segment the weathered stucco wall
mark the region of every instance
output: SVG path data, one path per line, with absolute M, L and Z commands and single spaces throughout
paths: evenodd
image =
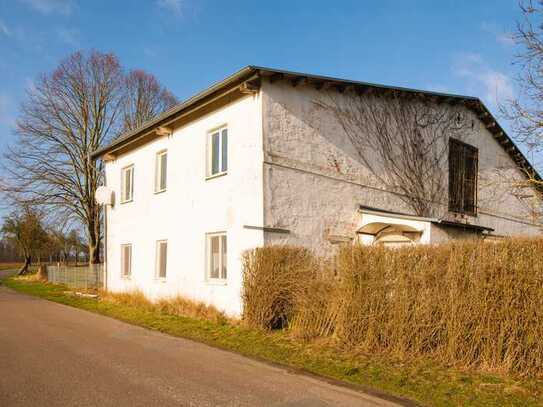
M 266 243 L 283 243 L 308 245 L 324 253 L 334 247 L 333 241 L 339 236 L 354 237 L 354 232 L 360 215 L 355 211 L 360 204 L 391 211 L 414 213 L 396 194 L 386 190 L 361 163 L 356 151 L 333 113 L 317 106 L 314 102 L 322 99 L 322 92 L 308 86 L 293 87 L 288 81 L 270 82 L 264 81 L 262 85 L 263 103 L 264 165 L 264 219 L 266 226 L 290 229 L 290 234 L 265 233 Z M 479 208 L 477 217 L 454 216 L 447 211 L 447 195 L 439 205 L 440 217 L 452 220 L 467 220 L 471 223 L 496 229 L 494 233 L 501 235 L 532 234 L 540 232 L 533 219 L 529 201 L 517 198 L 505 180 L 522 179 L 522 175 L 508 155 L 471 111 L 465 108 L 462 114 L 469 127 L 462 135 L 463 141 L 479 148 L 478 199 Z M 435 240 L 443 240 L 448 233 L 457 234 L 447 228 L 435 229 Z
M 151 298 L 167 297 L 180 295 L 214 305 L 220 309 L 235 315 L 241 313 L 241 252 L 263 244 L 263 230 L 246 229 L 244 225 L 261 226 L 263 221 L 262 148 L 261 101 L 259 96 L 247 96 L 175 130 L 172 136 L 159 138 L 106 164 L 107 185 L 115 192 L 117 202 L 114 207 L 108 209 L 107 262 L 108 289 L 115 291 L 141 290 Z M 223 125 L 228 125 L 228 175 L 206 180 L 206 136 L 209 131 Z M 227 260 L 228 276 L 225 284 L 211 282 L 206 279 L 206 233 L 227 232 Z M 155 154 L 164 149 L 168 149 L 168 176 L 166 192 L 154 194 Z M 119 203 L 122 167 L 134 164 L 134 201 L 123 204 Z M 165 280 L 156 279 L 155 254 L 156 240 L 168 239 L 167 276 Z M 121 278 L 121 244 L 133 244 L 131 279 Z

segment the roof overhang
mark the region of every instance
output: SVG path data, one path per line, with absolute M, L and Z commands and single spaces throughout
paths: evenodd
M 135 130 L 125 133 L 108 145 L 95 151 L 91 154 L 91 158 L 95 160 L 99 158 L 111 159 L 128 148 L 133 147 L 140 144 L 142 139 L 146 139 L 149 136 L 163 136 L 165 131 L 170 131 L 177 121 L 181 118 L 211 105 L 218 100 L 229 96 L 242 95 L 255 92 L 258 86 L 256 72 L 252 67 L 246 67 L 222 81 L 215 84 L 205 90 L 164 112 Z
M 463 223 L 461 222 L 457 222 L 442 220 L 438 220 L 440 221 L 432 222 L 432 223 L 443 226 L 452 227 L 467 230 L 471 230 L 481 232 L 481 233 L 486 232 L 486 233 L 494 231 L 494 229 L 492 228 L 479 225 Z
M 492 228 L 479 225 L 452 221 L 436 218 L 416 216 L 404 213 L 384 210 L 363 205 L 359 205 L 358 212 L 372 216 L 359 225 L 357 232 L 363 234 L 375 235 L 381 232 L 385 226 L 389 226 L 393 225 L 403 231 L 407 232 L 422 231 L 426 225 L 433 224 L 441 226 L 457 228 L 466 230 L 470 230 L 482 233 L 488 233 L 495 230 Z
M 319 89 L 326 87 L 343 91 L 348 88 L 353 88 L 362 93 L 369 92 L 376 92 L 386 94 L 407 94 L 415 97 L 430 98 L 437 103 L 462 104 L 473 111 L 496 140 L 525 174 L 529 178 L 542 181 L 541 177 L 525 156 L 506 133 L 479 98 L 469 96 L 427 91 L 402 87 L 389 86 L 378 84 L 289 71 L 256 66 L 248 66 L 165 112 L 133 131 L 126 133 L 110 144 L 92 153 L 91 158 L 96 159 L 102 157 L 113 158 L 115 154 L 128 148 L 146 136 L 152 135 L 156 128 L 162 126 L 168 127 L 175 123 L 180 117 L 207 104 L 214 99 L 236 91 L 244 94 L 254 92 L 261 78 L 266 78 L 271 82 L 283 80 L 288 82 L 294 87 L 304 83 Z

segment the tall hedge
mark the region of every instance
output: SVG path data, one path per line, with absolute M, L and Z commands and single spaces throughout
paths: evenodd
M 388 249 L 377 246 L 351 246 L 342 248 L 332 262 L 317 259 L 306 249 L 291 247 L 264 247 L 246 253 L 244 275 L 244 320 L 250 325 L 268 329 L 286 326 L 293 335 L 303 339 L 330 338 L 345 349 L 391 354 L 400 358 L 427 356 L 458 366 L 531 375 L 543 375 L 543 239 L 508 239 L 498 243 L 486 243 L 480 240 L 455 242 L 437 246 L 414 246 L 398 249 Z

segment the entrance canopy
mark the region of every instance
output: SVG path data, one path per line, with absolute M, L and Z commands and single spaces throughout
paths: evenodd
M 429 243 L 431 223 L 434 219 L 414 216 L 378 210 L 371 208 L 361 206 L 359 210 L 361 217 L 357 230 L 361 242 L 365 244 L 382 244 L 390 246 L 419 243 Z

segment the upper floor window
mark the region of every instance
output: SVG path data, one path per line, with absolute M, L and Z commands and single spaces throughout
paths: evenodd
M 167 240 L 157 241 L 156 250 L 156 274 L 157 278 L 164 279 L 166 278 L 167 264 Z
M 133 200 L 134 184 L 134 166 L 132 165 L 122 169 L 121 186 L 121 203 L 129 202 Z
M 478 149 L 472 146 L 455 139 L 449 139 L 449 210 L 453 212 L 470 214 L 475 216 L 477 212 L 477 185 L 478 163 Z
M 160 152 L 156 154 L 155 167 L 155 192 L 162 192 L 166 190 L 167 186 L 167 150 Z
M 208 280 L 222 281 L 226 281 L 227 275 L 227 238 L 225 233 L 215 233 L 207 235 L 207 276 Z
M 207 143 L 208 153 L 207 176 L 209 177 L 226 173 L 228 165 L 228 131 L 226 127 L 224 127 L 208 133 L 208 139 Z

